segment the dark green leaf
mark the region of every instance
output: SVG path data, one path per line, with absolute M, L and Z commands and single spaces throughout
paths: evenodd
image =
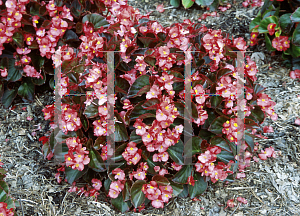
M 115 142 L 120 142 L 127 141 L 129 139 L 125 125 L 120 116 L 116 111 L 115 113 L 115 117 L 117 118 L 118 122 L 115 122 Z M 120 122 L 122 123 L 119 123 Z
M 258 32 L 261 33 L 267 33 L 269 32 L 267 28 L 270 23 L 275 23 L 278 27 L 278 21 L 277 17 L 273 16 L 269 17 L 268 17 L 264 19 L 260 22 L 260 24 L 258 28 Z
M 23 47 L 24 38 L 22 33 L 18 32 L 15 32 L 12 37 L 12 38 L 15 43 L 19 48 Z
M 50 152 L 50 146 L 49 142 L 45 142 L 47 143 L 44 143 L 42 147 L 42 151 L 44 158 L 45 160 L 47 156 Z
M 93 103 L 89 104 L 91 105 L 86 106 L 86 107 L 83 114 L 86 115 L 87 118 L 93 118 L 99 115 L 98 112 L 98 106 Z
M 130 85 L 126 79 L 118 77 L 119 78 L 116 78 L 115 88 L 116 87 L 118 87 L 124 91 L 125 91 L 125 94 L 127 94 L 128 90 L 130 87 Z
M 57 143 L 60 143 L 65 142 L 66 139 L 71 137 L 75 137 L 77 136 L 76 132 L 72 131 L 68 131 L 67 134 L 63 133 L 62 130 L 58 130 L 60 131 L 56 134 L 55 139 Z
M 290 19 L 293 20 L 291 21 L 295 23 L 300 22 L 300 7 L 298 7 L 293 13 L 290 17 Z
M 135 208 L 139 207 L 144 201 L 145 199 L 145 195 L 142 190 L 143 185 L 146 184 L 146 181 L 142 180 L 138 180 L 132 185 L 131 190 L 131 201 Z
M 77 0 L 74 0 L 71 5 L 71 10 L 72 14 L 76 17 L 79 17 L 83 9 L 83 7 L 81 3 Z
M 146 102 L 141 106 L 145 109 L 150 110 L 155 110 L 157 109 L 157 105 L 160 103 L 158 99 L 156 98 L 152 98 L 148 100 L 146 100 Z
M 293 25 L 293 23 L 290 17 L 291 17 L 291 13 L 285 13 L 287 14 L 283 14 L 279 19 L 280 26 L 282 31 L 287 34 L 289 33 Z
M 291 42 L 291 47 L 289 48 L 290 50 L 290 52 L 293 58 L 294 57 L 295 58 L 300 56 L 300 46 L 296 46 L 292 43 Z
M 122 154 L 127 146 L 127 143 L 125 143 L 121 145 L 115 150 L 114 155 L 114 157 L 111 157 L 111 161 L 112 160 L 116 162 L 120 161 L 123 159 L 124 159 L 122 155 Z
M 223 101 L 223 97 L 221 96 L 212 96 L 210 97 L 211 103 L 211 107 L 215 108 L 219 106 L 222 102 Z
M 9 59 L 9 65 L 7 79 L 9 81 L 13 81 L 11 82 L 19 81 L 22 77 L 22 73 L 21 75 L 20 71 L 15 68 L 15 59 Z
M 97 29 L 101 27 L 101 26 L 106 27 L 110 26 L 108 25 L 110 24 L 106 21 L 105 17 L 101 16 L 100 14 L 92 13 L 93 14 L 88 14 L 83 17 L 82 22 L 82 23 L 86 23 L 84 22 L 88 21 L 93 24 L 95 29 Z
M 194 177 L 195 182 L 194 186 L 190 185 L 188 185 L 188 189 L 190 198 L 192 199 L 202 194 L 206 190 L 208 185 L 207 182 L 205 182 L 203 177 L 199 174 L 201 173 L 195 173 L 193 177 Z
M 172 187 L 173 191 L 173 192 L 172 196 L 175 197 L 179 195 L 183 190 L 183 185 L 181 184 L 175 183 L 172 181 L 170 181 L 170 186 Z
M 81 34 L 83 30 L 83 24 L 79 22 L 77 22 L 76 25 L 76 32 L 77 34 Z
M 4 107 L 5 108 L 7 109 L 11 104 L 17 94 L 17 89 L 8 89 L 3 93 L 1 101 Z
M 27 82 L 22 83 L 22 84 L 18 89 L 18 95 L 20 95 L 22 97 L 31 101 L 33 101 L 34 91 L 35 87 L 33 83 L 32 83 L 30 79 L 27 79 Z
M 114 207 L 123 213 L 129 210 L 130 206 L 128 205 L 131 205 L 127 202 L 124 202 L 123 197 L 121 192 L 118 197 L 114 199 L 111 199 L 111 202 Z
M 252 20 L 249 26 L 249 31 L 251 31 L 258 25 L 259 25 L 262 19 L 261 16 L 258 16 Z
M 252 152 L 254 148 L 254 141 L 253 136 L 252 138 L 249 134 L 245 133 L 245 141 L 251 149 Z
M 110 186 L 112 182 L 113 181 L 109 178 L 106 178 L 105 182 L 104 180 L 104 188 L 107 194 L 109 192 Z
M 179 7 L 180 5 L 180 0 L 171 0 L 170 3 L 171 5 L 175 7 Z
M 226 75 L 232 73 L 232 70 L 226 68 L 224 69 L 220 69 L 217 74 L 217 79 L 219 80 L 221 77 Z
M 146 47 L 152 48 L 156 46 L 155 45 L 159 42 L 158 39 L 149 37 L 138 37 L 138 41 L 139 39 L 145 46 Z
M 272 43 L 268 35 L 268 33 L 265 33 L 265 36 L 266 46 L 269 52 L 270 51 L 275 51 L 276 50 L 272 45 Z
M 226 151 L 231 152 L 233 151 L 231 149 L 228 142 L 223 138 L 218 136 L 215 136 L 210 139 L 211 146 L 217 146 L 221 148 Z
M 160 186 L 166 186 L 170 184 L 170 183 L 167 178 L 158 174 L 158 175 L 153 176 L 152 181 L 154 181 Z
M 193 166 L 189 165 L 183 165 L 181 169 L 176 173 L 173 179 L 174 182 L 180 183 L 184 184 L 187 183 L 187 180 L 190 175 L 191 177 L 191 171 L 192 173 Z
M 292 39 L 292 43 L 296 46 L 300 46 L 300 25 L 297 25 L 297 26 L 293 33 Z
M 273 4 L 273 1 L 269 0 L 265 0 L 261 10 L 260 13 L 263 14 L 264 14 L 267 9 Z
M 130 120 L 135 120 L 135 119 L 140 117 L 140 116 L 145 114 L 148 113 L 155 115 L 156 113 L 156 111 L 154 110 L 147 110 L 142 107 L 142 104 L 146 103 L 144 102 L 146 101 L 142 101 L 138 103 L 131 112 L 129 116 L 130 118 Z
M 223 125 L 226 120 L 227 120 L 229 119 L 223 116 L 220 116 L 218 117 L 213 121 L 208 130 L 213 133 L 218 134 L 222 134 Z
M 132 180 L 127 180 L 124 185 L 124 188 L 122 192 L 123 200 L 125 201 L 130 200 L 131 190 L 132 184 Z
M 2 180 L 0 182 L 0 189 L 4 190 L 8 195 L 9 192 L 9 188 L 6 182 Z
M 180 139 L 179 142 L 174 145 L 175 146 L 170 146 L 167 150 L 168 153 L 171 159 L 177 164 L 182 165 L 184 164 L 184 160 L 183 156 L 184 146 L 182 141 Z
M 39 12 L 39 8 L 41 7 L 39 3 L 37 2 L 31 2 L 30 13 L 32 15 L 40 15 Z
M 106 170 L 105 165 L 101 156 L 100 153 L 93 148 L 91 148 L 89 152 L 90 163 L 87 165 L 91 168 L 97 172 L 104 172 Z
M 66 166 L 65 171 L 66 178 L 69 184 L 71 184 L 76 180 L 80 178 L 87 170 L 87 169 L 86 167 L 83 171 L 75 170 L 74 171 L 71 167 L 67 167 Z
M 79 41 L 79 39 L 77 35 L 74 31 L 70 30 L 67 30 L 64 35 L 63 37 L 63 41 L 66 43 L 70 42 L 71 40 L 78 41 Z
M 261 110 L 260 106 L 254 106 L 254 108 L 255 109 L 251 110 L 251 114 L 258 120 L 260 124 L 264 121 L 265 115 L 263 111 Z
M 189 185 L 185 184 L 183 186 L 183 190 L 179 195 L 178 193 L 178 197 L 182 197 L 183 198 L 187 197 L 189 193 L 188 190 L 188 186 Z
M 148 64 L 152 66 L 155 66 L 156 62 L 155 58 L 149 57 L 151 56 L 146 56 L 144 59 L 144 61 Z
M 195 1 L 197 5 L 202 6 L 208 6 L 212 4 L 214 0 L 197 0 Z
M 139 77 L 138 77 L 132 85 L 130 89 L 129 90 L 128 97 L 133 97 L 142 95 L 142 94 L 147 92 L 148 91 L 141 92 L 140 92 L 145 86 L 149 86 L 149 88 L 148 92 L 150 90 L 150 86 L 149 77 L 148 75 L 143 75 Z M 146 90 L 148 89 L 143 89 Z
M 222 161 L 226 163 L 227 163 L 231 160 L 234 161 L 234 158 L 233 153 L 231 153 L 227 151 L 221 151 L 221 153 L 217 154 L 217 158 Z
M 136 130 L 133 130 L 130 135 L 130 141 L 133 142 L 137 143 L 137 144 L 142 142 L 142 140 L 141 136 L 140 136 L 136 134 Z

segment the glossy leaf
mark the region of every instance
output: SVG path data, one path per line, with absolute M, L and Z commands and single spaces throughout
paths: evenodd
M 27 82 L 23 82 L 19 88 L 18 89 L 18 95 L 20 95 L 22 97 L 31 101 L 33 101 L 34 92 L 35 88 L 34 84 L 29 80 L 27 78 Z
M 166 186 L 170 184 L 170 183 L 167 178 L 158 174 L 159 175 L 155 175 L 152 179 L 152 181 L 154 181 L 160 186 Z
M 270 23 L 275 23 L 278 27 L 278 21 L 277 17 L 273 16 L 269 17 L 268 17 L 262 20 L 258 28 L 258 32 L 261 33 L 267 33 L 269 32 L 267 28 Z
M 142 142 L 142 140 L 141 136 L 140 136 L 136 134 L 136 130 L 133 130 L 130 135 L 130 141 L 133 142 L 137 143 L 138 144 Z
M 24 37 L 22 33 L 20 32 L 15 32 L 12 37 L 12 38 L 15 43 L 19 48 L 23 47 L 24 39 Z
M 279 19 L 280 26 L 282 31 L 287 34 L 289 33 L 293 25 L 293 23 L 291 19 L 291 13 L 285 13 L 287 14 L 283 14 Z
M 168 153 L 171 159 L 177 164 L 182 165 L 184 164 L 184 160 L 183 156 L 184 146 L 182 141 L 180 139 L 179 142 L 174 145 L 169 147 L 167 150 Z
M 295 23 L 300 22 L 300 8 L 298 7 L 293 13 L 290 17 L 290 19 L 293 20 L 291 21 Z
M 217 154 L 217 158 L 222 161 L 226 163 L 227 163 L 231 160 L 233 161 L 235 160 L 233 154 L 229 152 L 225 151 L 221 151 L 221 153 Z
M 293 33 L 292 39 L 292 43 L 297 46 L 300 46 L 300 25 L 297 25 L 297 26 Z
M 115 122 L 115 142 L 120 142 L 127 141 L 129 139 L 125 125 L 120 116 L 116 111 L 115 113 L 115 117 L 117 118 L 118 122 Z
M 86 106 L 84 112 L 84 116 L 85 114 L 87 118 L 93 118 L 99 115 L 98 112 L 98 106 L 93 103 L 90 103 L 92 104 Z
M 73 182 L 81 177 L 82 177 L 87 170 L 87 169 L 86 167 L 83 171 L 75 170 L 74 170 L 70 167 L 65 167 L 65 172 L 66 178 L 69 184 L 72 184 Z
M 173 191 L 173 192 L 172 196 L 175 197 L 179 195 L 183 190 L 183 185 L 181 184 L 176 183 L 172 181 L 170 181 L 170 186 L 172 187 Z
M 182 0 L 182 3 L 185 9 L 190 8 L 194 3 L 194 1 L 190 0 Z
M 175 7 L 179 7 L 180 5 L 180 0 L 171 0 L 170 3 L 171 5 Z
M 276 50 L 272 45 L 272 43 L 269 36 L 268 37 L 268 33 L 265 33 L 265 38 L 266 46 L 269 52 L 270 51 L 275 51 Z
M 202 6 L 208 6 L 212 4 L 214 0 L 197 0 L 195 1 L 197 5 Z
M 259 25 L 262 19 L 261 16 L 258 16 L 254 18 L 251 22 L 249 26 L 249 31 L 252 31 L 255 27 Z
M 248 145 L 249 147 L 250 145 L 251 151 L 253 151 L 254 147 L 254 141 L 253 137 L 252 137 L 247 133 L 245 133 L 245 141 Z
M 9 59 L 9 65 L 7 79 L 9 81 L 16 82 L 14 81 L 19 81 L 22 77 L 22 75 L 19 70 L 15 68 L 15 60 L 13 59 Z
M 131 190 L 132 184 L 132 180 L 127 180 L 124 185 L 124 188 L 122 192 L 123 200 L 125 201 L 130 200 Z
M 200 174 L 196 172 L 193 177 L 194 177 L 195 183 L 193 187 L 190 183 L 188 186 L 189 195 L 191 199 L 192 199 L 204 193 L 207 188 L 208 184 Z
M 138 77 L 132 85 L 129 90 L 128 97 L 128 98 L 133 97 L 139 96 L 149 91 L 150 90 L 150 86 L 149 77 L 148 75 L 141 75 L 143 76 Z M 148 86 L 146 89 L 145 86 Z
M 89 151 L 90 164 L 89 162 L 88 166 L 97 172 L 104 172 L 106 170 L 103 159 L 102 158 L 99 152 L 97 151 L 93 148 L 92 147 Z
M 2 103 L 4 107 L 5 108 L 7 109 L 9 107 L 16 96 L 18 91 L 16 90 L 18 89 L 7 89 L 3 94 L 1 100 Z
M 124 202 L 123 197 L 121 192 L 118 197 L 114 199 L 111 199 L 111 202 L 114 207 L 123 213 L 129 210 L 130 206 L 131 206 L 130 201 Z
M 152 98 L 148 100 L 146 100 L 146 102 L 141 106 L 145 109 L 150 110 L 157 110 L 157 106 L 159 105 L 160 101 L 156 98 Z
M 92 13 L 93 14 L 88 14 L 83 17 L 82 22 L 82 23 L 86 23 L 84 22 L 88 21 L 93 24 L 95 29 L 97 29 L 101 27 L 101 26 L 106 27 L 110 26 L 108 25 L 110 24 L 106 21 L 105 17 L 101 16 L 100 14 Z
M 213 121 L 208 130 L 213 133 L 218 134 L 222 134 L 223 125 L 226 120 L 227 120 L 229 119 L 223 116 L 220 116 L 218 117 Z
M 230 147 L 228 142 L 223 138 L 218 136 L 215 136 L 210 139 L 211 146 L 217 146 L 221 148 L 221 149 L 229 152 L 233 152 L 232 151 Z
M 191 176 L 191 171 L 192 173 L 193 166 L 189 165 L 184 165 L 175 175 L 173 179 L 173 181 L 179 183 L 184 184 L 186 183 L 189 176 Z
M 147 110 L 142 107 L 142 106 L 145 102 L 146 101 L 142 101 L 138 103 L 131 112 L 129 116 L 130 120 L 134 120 L 138 118 L 142 115 L 146 114 L 147 113 L 154 114 L 155 116 L 156 112 L 155 110 Z

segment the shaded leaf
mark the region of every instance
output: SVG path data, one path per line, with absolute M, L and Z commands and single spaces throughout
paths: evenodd
M 18 89 L 7 89 L 3 94 L 1 100 L 2 103 L 4 107 L 5 108 L 7 109 L 9 107 L 16 96 L 18 91 L 16 90 Z
M 106 170 L 104 162 L 99 152 L 97 151 L 93 148 L 92 147 L 89 151 L 89 153 L 90 163 L 87 165 L 95 171 L 98 172 L 104 172 Z
M 131 190 L 131 201 L 135 208 L 139 207 L 143 202 L 144 204 L 145 196 L 145 195 L 142 190 L 143 185 L 146 184 L 146 181 L 142 180 L 138 180 L 132 185 Z
M 183 165 L 181 169 L 176 173 L 173 179 L 174 182 L 185 184 L 186 183 L 189 176 L 191 176 L 191 171 L 192 173 L 193 166 L 189 165 Z
M 101 26 L 106 27 L 110 26 L 108 25 L 110 24 L 106 21 L 105 17 L 101 16 L 100 14 L 92 13 L 93 14 L 88 14 L 83 17 L 82 22 L 82 23 L 86 23 L 84 22 L 88 21 L 93 24 L 95 29 L 97 29 L 101 27 Z
M 190 185 L 188 185 L 188 189 L 190 198 L 192 199 L 204 193 L 207 188 L 208 184 L 200 174 L 201 173 L 196 172 L 193 177 L 194 177 L 195 182 L 194 186 Z

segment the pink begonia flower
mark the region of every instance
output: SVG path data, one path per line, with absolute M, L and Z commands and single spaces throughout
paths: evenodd
M 228 207 L 232 207 L 231 208 L 235 206 L 236 204 L 234 201 L 234 199 L 231 199 L 227 201 L 227 205 L 225 209 Z
M 300 118 L 298 118 L 295 120 L 295 124 L 300 125 Z
M 160 170 L 160 166 L 155 166 L 154 169 L 155 172 L 158 172 Z
M 156 10 L 161 13 L 163 13 L 165 11 L 164 6 L 165 5 L 161 4 L 157 6 Z
M 8 74 L 6 67 L 5 69 L 0 69 L 1 75 L 2 77 L 6 77 Z
M 29 121 L 31 121 L 33 118 L 30 116 L 29 115 L 26 119 Z
M 102 182 L 100 180 L 96 179 L 92 179 L 91 183 L 92 182 L 93 183 L 93 187 L 97 190 L 101 190 L 100 189 L 102 186 Z
M 117 168 L 113 170 L 112 173 L 113 174 L 116 176 L 113 178 L 120 180 L 124 180 L 125 179 L 125 175 L 124 171 L 119 168 Z
M 245 198 L 239 197 L 238 196 L 237 201 L 238 201 L 244 204 L 247 204 L 247 200 Z
M 237 177 L 237 179 L 244 178 L 246 177 L 245 173 L 237 173 L 236 179 Z
M 273 128 L 270 126 L 265 126 L 263 129 L 264 133 L 270 133 L 274 132 Z
M 259 158 L 262 160 L 266 160 L 268 156 L 269 157 L 273 157 L 275 156 L 274 152 L 274 148 L 272 147 L 268 147 L 270 148 L 266 148 L 265 151 L 261 150 L 261 154 L 258 154 Z

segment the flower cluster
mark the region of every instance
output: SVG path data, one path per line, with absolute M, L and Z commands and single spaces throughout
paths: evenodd
M 265 94 L 262 93 L 258 95 L 257 101 L 257 105 L 259 105 L 264 112 L 268 114 L 271 118 L 271 119 L 275 121 L 277 120 L 278 116 L 275 112 L 274 107 L 277 104 L 273 101 L 271 101 L 271 98 L 266 94 Z
M 140 161 L 141 157 L 141 150 L 140 150 L 136 147 L 136 143 L 132 142 L 129 142 L 125 150 L 122 154 L 123 158 L 126 160 L 128 165 L 134 164 L 135 165 Z
M 0 202 L 0 215 L 7 216 L 12 216 L 14 215 L 13 208 L 8 209 L 7 207 L 7 203 L 3 202 Z
M 215 156 L 221 152 L 221 148 L 216 146 L 213 147 L 209 147 L 205 153 L 201 153 L 198 157 L 198 161 L 195 165 L 196 169 L 196 171 L 201 173 L 202 177 L 204 174 L 206 177 L 210 177 L 211 181 L 214 183 L 218 180 L 223 180 L 227 178 L 227 173 L 233 173 L 233 172 L 229 170 L 230 166 L 235 162 L 231 161 L 226 165 L 222 162 L 218 162 L 218 165 L 216 165 L 212 162 L 216 162 L 217 157 Z M 225 172 L 224 169 L 228 169 Z
M 150 183 L 148 184 L 144 184 L 142 190 L 148 199 L 152 201 L 151 203 L 153 207 L 158 208 L 162 208 L 164 207 L 164 203 L 168 203 L 170 198 L 172 198 L 173 189 L 170 185 L 164 186 L 160 185 L 160 186 L 154 181 L 150 181 Z
M 79 105 L 73 105 L 72 107 L 68 104 L 63 104 L 62 107 L 62 111 L 60 124 L 59 125 L 61 130 L 65 133 L 66 133 L 69 131 L 76 131 L 82 127 L 82 124 L 77 112 L 78 111 L 76 111 Z
M 81 171 L 84 169 L 84 165 L 86 165 L 90 162 L 90 158 L 88 157 L 89 151 L 86 150 L 86 147 L 83 147 L 79 137 L 72 137 L 65 140 L 68 147 L 68 153 L 64 155 L 65 161 L 67 167 L 71 167 L 72 169 Z
M 109 197 L 113 198 L 117 198 L 124 188 L 124 183 L 121 182 L 123 181 L 117 180 L 119 181 L 114 181 L 110 184 L 110 188 L 108 194 Z
M 290 46 L 290 41 L 287 39 L 290 37 L 286 36 L 278 36 L 280 37 L 275 37 L 272 41 L 272 46 L 278 50 L 279 51 L 286 51 Z
M 247 6 L 251 5 L 251 7 L 255 7 L 255 6 L 259 7 L 263 5 L 264 2 L 261 0 L 247 0 L 242 3 L 243 7 L 249 7 Z

